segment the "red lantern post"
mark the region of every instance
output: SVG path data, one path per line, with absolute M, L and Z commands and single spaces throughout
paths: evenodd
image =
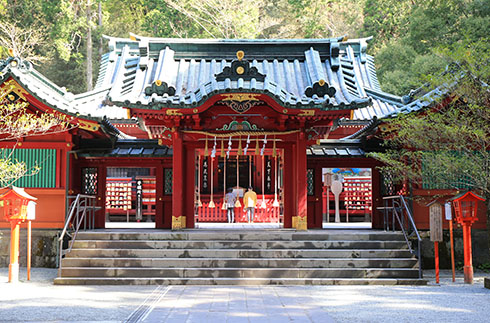
M 463 228 L 464 254 L 464 283 L 473 284 L 472 248 L 471 245 L 471 226 L 477 219 L 476 215 L 477 211 L 477 205 L 478 201 L 484 201 L 484 199 L 470 191 L 455 196 L 450 200 L 453 204 L 455 217 L 459 224 L 461 224 Z
M 3 201 L 4 211 L 4 215 L 7 221 L 11 222 L 11 234 L 10 253 L 9 276 L 9 282 L 17 282 L 19 275 L 19 264 L 18 260 L 19 256 L 19 246 L 20 224 L 26 220 L 27 216 L 27 210 L 29 202 L 37 200 L 37 198 L 31 196 L 25 192 L 23 188 L 14 187 L 0 196 L 0 201 Z

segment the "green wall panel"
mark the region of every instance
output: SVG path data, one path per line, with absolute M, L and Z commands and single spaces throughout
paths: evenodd
M 56 188 L 56 157 L 57 159 L 56 149 L 15 149 L 11 157 L 12 161 L 25 162 L 25 163 L 28 170 L 34 169 L 34 167 L 38 166 L 41 168 L 37 174 L 30 176 L 25 176 L 16 181 L 13 185 L 26 188 Z M 0 154 L 2 158 L 6 157 L 13 151 L 10 149 L 3 149 Z

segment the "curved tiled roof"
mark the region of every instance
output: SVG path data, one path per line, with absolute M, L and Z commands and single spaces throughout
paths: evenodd
M 32 64 L 19 58 L 11 58 L 7 60 L 9 64 L 4 64 L 3 69 L 0 70 L 0 83 L 5 82 L 10 76 L 25 89 L 46 105 L 65 113 L 76 116 L 80 115 L 101 120 L 103 117 L 114 118 L 127 118 L 127 111 L 118 107 L 106 106 L 104 103 L 111 86 L 97 88 L 92 91 L 75 95 L 56 85 L 33 68 Z
M 369 38 L 346 40 L 340 38 L 307 40 L 190 40 L 153 38 L 132 36 L 132 40 L 108 37 L 111 50 L 110 54 L 104 55 L 97 87 L 112 86 L 109 95 L 110 101 L 121 106 L 152 108 L 157 109 L 161 107 L 194 107 L 200 105 L 213 94 L 237 91 L 267 93 L 281 104 L 288 107 L 315 107 L 325 109 L 357 109 L 354 115 L 356 119 L 369 119 L 379 114 L 387 114 L 401 106 L 401 98 L 390 96 L 390 100 L 385 99 L 387 95 L 380 90 L 372 57 L 366 54 L 367 42 Z M 221 81 L 216 81 L 216 75 L 222 72 L 225 67 L 231 67 L 237 48 L 245 51 L 245 57 L 259 73 L 265 75 L 265 80 L 238 78 L 228 78 Z M 320 80 L 324 81 L 336 90 L 332 97 L 315 95 L 308 97 L 304 91 Z M 145 89 L 158 80 L 175 89 L 175 94 L 146 95 Z
M 375 117 L 379 119 L 400 113 L 419 109 L 431 103 L 429 95 L 409 103 L 400 97 L 383 92 L 377 79 L 373 57 L 366 54 L 368 38 L 346 40 L 342 38 L 287 40 L 226 40 L 172 39 L 141 37 L 132 35 L 131 39 L 108 37 L 110 52 L 102 56 L 98 78 L 94 90 L 75 95 L 49 81 L 30 65 L 16 58 L 18 64 L 13 67 L 11 57 L 0 66 L 0 82 L 11 76 L 35 96 L 48 105 L 71 114 L 98 118 L 127 119 L 126 107 L 157 109 L 161 107 L 175 107 L 182 108 L 198 106 L 211 96 L 218 93 L 239 92 L 255 92 L 268 94 L 283 106 L 295 108 L 312 107 L 326 110 L 343 109 L 353 109 L 353 120 L 368 121 Z M 255 67 L 258 73 L 264 75 L 263 79 L 251 77 L 224 77 L 218 81 L 215 75 L 220 74 L 235 61 L 237 50 L 243 50 L 251 68 Z M 175 90 L 147 95 L 146 89 L 158 80 Z M 329 89 L 336 90 L 324 95 L 306 95 L 306 90 L 313 88 L 324 81 Z

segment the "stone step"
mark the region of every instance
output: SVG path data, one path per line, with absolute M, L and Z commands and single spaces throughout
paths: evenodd
M 250 285 L 254 286 L 259 285 L 427 285 L 427 280 L 422 279 L 404 278 L 237 278 L 215 278 L 211 279 L 207 278 L 144 278 L 104 277 L 61 277 L 54 280 L 54 285 Z
M 343 241 L 269 241 L 265 240 L 261 241 L 229 241 L 225 240 L 213 241 L 209 240 L 183 241 L 141 240 L 79 240 L 78 237 L 74 244 L 73 248 L 79 249 L 83 248 L 120 249 L 375 249 L 379 248 L 384 249 L 407 249 L 406 241 L 353 241 L 349 240 Z
M 271 231 L 267 230 L 255 231 L 245 231 L 241 230 L 235 231 L 225 231 L 221 230 L 211 231 L 189 231 L 171 232 L 167 231 L 157 232 L 120 232 L 116 231 L 84 232 L 79 232 L 77 239 L 82 240 L 196 240 L 200 241 L 209 240 L 214 241 L 218 236 L 220 240 L 241 241 L 294 241 L 298 240 L 305 241 L 327 240 L 334 241 L 342 240 L 359 241 L 376 241 L 380 240 L 403 241 L 403 235 L 395 232 L 374 232 L 370 230 L 351 232 L 346 230 L 327 233 L 320 231 L 300 232 L 284 229 L 280 231 Z
M 285 258 L 281 259 L 277 258 L 177 258 L 65 258 L 63 261 L 63 267 L 127 267 L 162 268 L 266 268 L 418 268 L 418 261 L 414 258 L 334 258 L 329 259 L 309 258 Z
M 209 279 L 222 278 L 418 278 L 418 269 L 398 268 L 343 268 L 339 270 L 339 268 L 142 268 L 138 267 L 118 268 L 90 267 L 64 267 L 62 270 L 62 277 L 96 277 L 159 278 L 205 278 Z
M 292 258 L 341 258 L 345 257 L 352 258 L 408 258 L 412 257 L 411 253 L 407 250 L 393 249 L 292 249 L 277 249 L 273 250 L 267 249 L 172 249 L 105 249 L 87 248 L 85 249 L 72 249 L 66 258 L 77 257 L 87 258 L 88 257 L 105 257 L 110 258 L 114 257 L 137 258 L 184 258 L 233 258 L 283 258 L 287 257 Z

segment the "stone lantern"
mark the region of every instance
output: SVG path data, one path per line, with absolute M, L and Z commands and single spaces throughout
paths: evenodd
M 17 282 L 19 275 L 19 264 L 18 260 L 19 256 L 19 247 L 20 225 L 23 222 L 28 218 L 28 209 L 29 203 L 38 200 L 25 192 L 23 188 L 13 187 L 1 196 L 0 197 L 0 201 L 3 202 L 4 213 L 5 219 L 11 223 L 11 234 L 10 253 L 9 276 L 9 282 Z
M 471 243 L 471 225 L 478 220 L 476 215 L 477 211 L 477 205 L 478 201 L 484 201 L 485 199 L 470 191 L 468 191 L 457 195 L 450 199 L 453 205 L 454 212 L 456 221 L 463 227 L 464 255 L 464 282 L 469 284 L 473 284 L 472 250 Z

